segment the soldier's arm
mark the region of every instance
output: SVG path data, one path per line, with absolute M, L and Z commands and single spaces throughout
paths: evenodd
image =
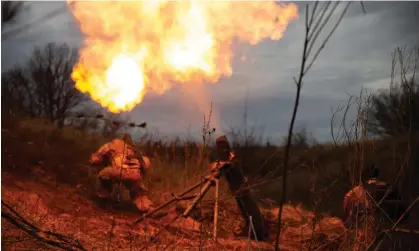
M 353 205 L 350 205 L 351 199 L 352 198 L 354 194 L 354 190 L 352 188 L 350 191 L 346 193 L 344 197 L 343 204 L 344 211 L 347 215 L 348 217 L 351 212 L 351 206 Z
M 91 155 L 90 162 L 92 164 L 97 164 L 102 161 L 104 156 L 108 154 L 110 151 L 109 143 L 106 144 L 99 148 L 96 152 Z

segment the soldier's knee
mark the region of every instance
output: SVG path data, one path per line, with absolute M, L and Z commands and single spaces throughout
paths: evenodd
M 130 198 L 133 199 L 143 196 L 148 196 L 148 192 L 146 190 L 138 189 L 130 189 L 129 192 Z
M 112 167 L 108 166 L 99 171 L 98 176 L 105 176 L 109 174 L 112 169 Z
M 127 182 L 135 184 L 136 183 L 137 183 L 141 180 L 142 176 L 140 170 L 136 169 L 137 170 L 125 170 L 125 172 L 123 172 L 122 179 L 123 180 Z
M 105 181 L 103 182 L 108 181 L 110 180 L 110 176 L 105 173 L 99 173 L 97 176 L 97 178 L 101 181 Z
M 99 185 L 102 189 L 103 188 L 110 190 L 112 188 L 113 182 L 112 180 L 106 177 L 101 177 L 97 179 L 99 180 Z

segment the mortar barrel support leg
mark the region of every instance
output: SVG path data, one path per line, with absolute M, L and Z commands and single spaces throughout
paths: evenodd
M 219 180 L 216 180 L 215 183 L 215 197 L 214 214 L 214 227 L 213 234 L 216 241 L 217 239 L 217 232 L 218 220 L 219 202 Z
M 209 182 L 205 180 L 196 184 L 178 195 L 174 198 L 171 199 L 160 205 L 153 210 L 142 216 L 135 221 L 134 224 L 137 224 L 143 220 L 147 217 L 148 217 L 165 207 L 173 203 L 174 202 L 178 201 L 178 198 L 176 197 L 180 197 L 184 196 L 193 190 L 197 188 L 206 182 Z
M 212 180 L 208 180 L 204 185 L 200 192 L 201 193 L 197 196 L 195 198 L 189 207 L 184 211 L 183 216 L 186 218 L 192 210 L 196 207 L 199 202 L 204 196 L 206 193 L 210 188 L 213 184 L 214 181 Z

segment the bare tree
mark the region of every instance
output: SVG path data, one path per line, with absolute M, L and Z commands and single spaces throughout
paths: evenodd
M 35 48 L 31 57 L 22 67 L 17 67 L 2 74 L 2 89 L 10 95 L 8 101 L 8 107 L 18 108 L 20 112 L 30 116 L 38 116 L 46 118 L 52 122 L 57 122 L 61 127 L 71 110 L 79 105 L 85 100 L 85 96 L 80 92 L 74 88 L 74 83 L 71 78 L 71 74 L 73 66 L 77 59 L 77 51 L 64 44 L 56 45 L 58 44 L 50 43 L 42 48 Z
M 380 135 L 400 136 L 405 135 L 409 132 L 416 133 L 419 129 L 419 83 L 417 82 L 416 71 L 419 65 L 419 47 L 408 50 L 399 47 L 393 53 L 390 88 L 386 90 L 382 90 L 373 96 L 372 102 L 372 106 L 370 110 L 371 121 L 368 125 L 369 132 Z
M 308 132 L 305 126 L 302 126 L 302 127 L 297 130 L 299 131 L 293 132 L 291 142 L 292 147 L 301 149 L 310 147 L 311 146 L 317 144 L 317 140 L 316 139 L 311 132 Z M 286 146 L 287 141 L 287 137 L 284 137 L 282 145 Z
M 22 69 L 17 67 L 2 74 L 1 96 L 2 108 L 2 115 L 6 115 L 10 113 L 22 113 L 27 114 L 31 116 L 35 115 L 31 105 L 32 105 L 32 95 L 28 95 L 30 92 L 29 87 L 23 73 Z

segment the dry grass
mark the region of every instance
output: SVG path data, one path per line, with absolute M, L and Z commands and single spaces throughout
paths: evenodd
M 74 184 L 91 184 L 94 180 L 94 175 L 98 170 L 92 169 L 87 166 L 87 161 L 90 153 L 97 149 L 106 140 L 99 135 L 94 135 L 67 127 L 59 129 L 49 123 L 39 120 L 21 120 L 17 125 L 7 128 L 3 128 L 2 135 L 3 150 L 5 156 L 2 160 L 6 169 L 25 170 L 33 165 L 40 164 L 45 169 L 52 171 L 59 181 Z M 342 197 L 352 186 L 349 170 L 353 167 L 356 161 L 356 153 L 351 146 L 342 145 L 338 147 L 331 144 L 325 144 L 303 149 L 296 149 L 291 153 L 290 168 L 291 172 L 288 183 L 288 197 L 294 203 L 301 203 L 306 207 L 311 208 L 315 203 L 312 194 L 326 189 L 331 193 L 327 196 L 332 199 L 316 204 L 320 211 L 324 212 L 333 211 L 334 215 L 340 216 Z M 159 190 L 175 192 L 181 191 L 194 184 L 207 174 L 208 166 L 208 158 L 203 157 L 201 145 L 188 142 L 176 141 L 169 143 L 145 141 L 140 145 L 142 150 L 151 158 L 154 169 L 147 179 L 151 190 Z M 246 150 L 251 152 L 251 158 L 247 158 L 245 163 L 241 163 L 242 167 L 252 184 L 252 188 L 260 200 L 268 199 L 275 200 L 280 192 L 282 161 L 282 148 L 260 146 L 249 149 L 235 148 L 240 160 L 241 153 Z M 363 142 L 366 153 L 364 163 L 366 167 L 374 163 L 381 167 L 384 179 L 390 180 L 397 172 L 399 167 L 403 160 L 404 144 L 403 139 L 395 140 L 390 139 L 382 141 L 375 141 Z M 24 156 L 17 158 L 22 148 L 26 150 Z M 334 183 L 333 190 L 328 186 Z M 14 161 L 8 161 L 9 157 Z
M 40 194 L 50 210 L 51 222 L 56 222 L 69 233 L 76 230 L 85 236 L 85 243 L 95 242 L 99 247 L 109 241 L 106 236 L 99 240 L 94 237 L 100 229 L 104 230 L 112 225 L 112 216 L 122 222 L 117 227 L 120 233 L 112 242 L 110 246 L 119 250 L 128 250 L 133 238 L 137 238 L 136 250 L 146 239 L 143 232 L 134 234 L 126 225 L 128 221 L 136 220 L 135 213 L 126 207 L 98 209 L 89 196 L 95 191 L 96 182 L 95 175 L 97 171 L 87 166 L 87 161 L 90 154 L 106 141 L 102 136 L 80 131 L 70 127 L 59 129 L 52 125 L 41 120 L 21 120 L 2 128 L 2 173 L 11 175 L 11 181 L 20 181 L 16 183 L 2 183 L 2 197 L 7 198 L 32 198 Z M 342 197 L 352 187 L 348 170 L 354 166 L 356 153 L 351 145 L 336 146 L 328 144 L 293 150 L 291 154 L 288 190 L 289 205 L 285 206 L 283 215 L 285 223 L 283 239 L 284 250 L 334 250 L 342 248 L 348 235 L 339 218 L 342 214 Z M 161 142 L 143 141 L 140 145 L 143 152 L 150 156 L 154 167 L 146 183 L 150 190 L 152 200 L 158 204 L 170 198 L 172 192 L 176 193 L 181 192 L 201 180 L 208 170 L 208 149 L 199 144 L 177 141 L 167 144 Z M 211 218 L 204 220 L 198 234 L 190 230 L 192 224 L 184 220 L 172 229 L 164 232 L 157 243 L 149 244 L 155 247 L 170 243 L 184 250 L 198 246 L 204 247 L 208 250 L 232 249 L 243 250 L 249 245 L 246 239 L 233 238 L 231 231 L 233 226 L 242 224 L 234 199 L 230 194 L 225 182 L 221 182 L 220 243 L 215 244 L 208 232 L 211 232 Z M 275 199 L 279 198 L 281 179 L 281 148 L 260 146 L 249 149 L 240 148 L 235 149 L 238 156 L 245 151 L 252 152 L 251 158 L 247 158 L 241 165 L 247 175 L 265 216 L 270 223 L 272 236 L 277 212 Z M 364 142 L 365 152 L 365 166 L 375 163 L 384 168 L 384 177 L 391 178 L 400 164 L 404 147 L 403 139 Z M 199 206 L 202 215 L 211 216 L 214 194 L 210 191 Z M 262 243 L 251 242 L 254 247 L 258 245 L 266 250 L 272 250 L 272 241 Z M 150 228 L 159 228 L 161 221 L 169 221 L 167 219 L 149 223 Z M 87 221 L 98 226 L 94 229 L 83 227 Z M 169 217 L 175 215 L 176 209 L 169 209 Z M 123 205 L 128 204 L 126 190 Z M 49 224 L 43 223 L 45 227 L 52 228 Z

